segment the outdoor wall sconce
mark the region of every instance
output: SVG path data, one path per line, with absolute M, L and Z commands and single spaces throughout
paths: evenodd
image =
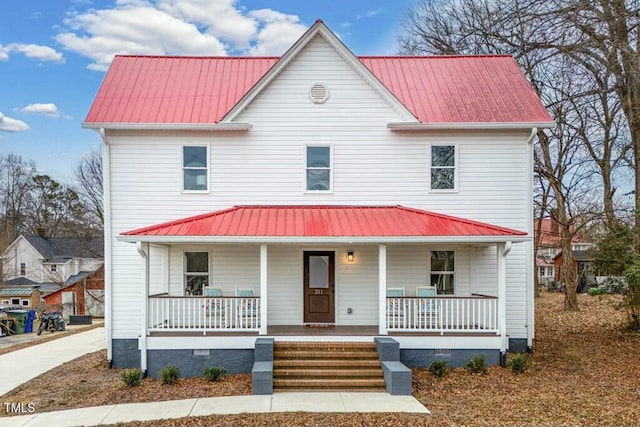
M 354 252 L 352 251 L 348 251 L 347 254 L 347 262 L 351 263 L 354 262 Z

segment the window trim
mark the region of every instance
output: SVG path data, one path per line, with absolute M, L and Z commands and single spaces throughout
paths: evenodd
M 212 261 L 211 252 L 206 250 L 183 250 L 183 275 L 182 292 L 184 296 L 190 296 L 187 293 L 187 278 L 191 276 L 207 276 L 207 286 L 211 285 L 212 265 Z M 207 253 L 207 270 L 206 274 L 203 272 L 187 272 L 187 263 L 186 254 L 188 253 Z
M 438 143 L 436 144 L 429 144 L 428 149 L 428 186 L 429 192 L 436 193 L 457 193 L 459 190 L 459 148 L 458 144 L 452 144 Z M 431 178 L 433 166 L 432 163 L 432 147 L 454 147 L 454 167 L 445 166 L 447 167 L 435 167 L 438 169 L 453 169 L 454 173 L 453 188 L 449 189 L 436 189 L 432 188 L 432 183 Z
M 334 148 L 332 143 L 308 143 L 304 145 L 304 157 L 303 178 L 303 182 L 304 194 L 333 194 L 334 189 L 333 185 L 334 177 Z M 307 187 L 307 171 L 310 169 L 307 165 L 308 159 L 308 147 L 322 147 L 329 148 L 329 160 L 330 164 L 328 170 L 329 168 L 329 190 L 309 190 Z M 323 170 L 327 168 L 325 168 L 314 168 Z
M 180 147 L 180 185 L 181 193 L 186 194 L 209 194 L 211 191 L 211 169 L 210 148 L 210 144 L 182 144 Z M 207 163 L 206 168 L 199 167 L 184 167 L 184 149 L 187 147 L 202 147 L 206 148 L 206 159 Z M 207 176 L 206 187 L 208 187 L 204 190 L 186 190 L 185 187 L 184 176 L 185 178 L 185 170 L 201 170 L 206 169 L 206 178 Z
M 445 248 L 440 249 L 429 249 L 428 254 L 428 268 L 429 282 L 431 285 L 431 274 L 446 274 L 452 276 L 453 290 L 453 294 L 440 293 L 436 285 L 436 296 L 455 296 L 457 291 L 456 280 L 456 250 Z M 451 271 L 433 271 L 432 268 L 431 257 L 433 252 L 452 252 L 454 261 L 454 269 Z

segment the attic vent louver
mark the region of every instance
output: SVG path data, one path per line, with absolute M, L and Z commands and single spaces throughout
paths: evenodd
M 323 103 L 327 101 L 329 97 L 329 90 L 324 84 L 320 83 L 314 83 L 312 87 L 310 88 L 309 93 L 309 97 L 312 102 L 319 104 Z

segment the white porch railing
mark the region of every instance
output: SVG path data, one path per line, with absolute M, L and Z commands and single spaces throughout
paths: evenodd
M 244 331 L 258 332 L 260 327 L 260 297 L 176 297 L 164 295 L 155 295 L 148 298 L 149 309 L 148 314 L 148 328 L 149 332 L 164 331 L 178 331 L 182 332 L 195 331 L 205 333 L 209 331 L 239 332 Z
M 417 332 L 423 331 L 444 333 L 448 332 L 481 333 L 498 333 L 498 299 L 494 297 L 435 297 L 431 298 L 415 297 L 387 297 L 386 327 L 388 331 Z

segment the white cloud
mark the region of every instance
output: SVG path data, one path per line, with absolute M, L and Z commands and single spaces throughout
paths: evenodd
M 59 113 L 58 109 L 56 105 L 52 103 L 37 103 L 33 104 L 30 104 L 20 110 L 23 112 L 43 115 L 54 118 L 59 118 Z
M 65 62 L 63 54 L 50 47 L 41 45 L 31 44 L 12 43 L 4 47 L 0 46 L 0 59 L 8 59 L 10 53 L 14 52 L 23 54 L 28 58 L 52 62 L 63 63 Z
M 229 54 L 280 55 L 307 29 L 296 16 L 283 14 L 269 9 L 248 11 L 236 6 L 237 0 L 117 0 L 114 9 L 93 9 L 69 15 L 65 22 L 65 29 L 55 39 L 67 49 L 89 58 L 93 61 L 87 68 L 105 71 L 115 54 L 180 55 L 225 55 Z
M 279 55 L 283 53 L 303 34 L 307 27 L 301 24 L 297 16 L 291 15 L 287 15 L 268 9 L 263 9 L 250 12 L 249 15 L 255 18 L 263 24 L 255 38 L 257 43 L 250 49 L 249 53 L 253 55 Z
M 9 132 L 23 132 L 29 130 L 29 126 L 25 122 L 5 116 L 4 114 L 0 112 L 0 131 Z

